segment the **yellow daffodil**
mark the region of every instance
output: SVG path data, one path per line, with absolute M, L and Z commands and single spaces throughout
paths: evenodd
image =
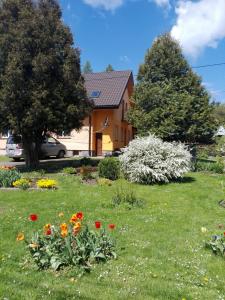
M 16 240 L 19 241 L 25 240 L 24 239 L 25 237 L 23 233 L 19 233 L 17 236 Z

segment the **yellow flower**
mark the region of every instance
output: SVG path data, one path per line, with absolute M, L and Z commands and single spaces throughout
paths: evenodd
M 47 224 L 43 227 L 45 231 L 49 230 L 51 228 L 51 224 Z
M 73 214 L 70 220 L 70 223 L 76 223 L 78 219 L 77 216 L 77 214 Z
M 25 240 L 24 239 L 25 237 L 23 233 L 19 233 L 17 236 L 16 240 L 19 241 Z
M 59 217 L 63 217 L 64 215 L 63 211 L 62 213 L 61 211 L 58 215 Z
M 203 227 L 201 227 L 201 231 L 202 233 L 206 233 L 207 232 L 207 228 Z
M 68 230 L 61 230 L 61 235 L 63 238 L 67 236 L 68 234 Z

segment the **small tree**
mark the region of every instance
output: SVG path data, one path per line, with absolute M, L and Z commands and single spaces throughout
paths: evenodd
M 128 118 L 133 125 L 137 128 L 139 134 L 145 135 L 149 132 L 153 133 L 162 138 L 171 141 L 176 140 L 190 142 L 209 142 L 213 135 L 215 128 L 215 121 L 212 112 L 214 107 L 209 103 L 210 98 L 208 93 L 201 82 L 201 78 L 193 72 L 184 57 L 178 43 L 168 34 L 166 34 L 156 39 L 151 49 L 147 51 L 144 64 L 140 66 L 134 97 L 136 105 L 128 114 Z
M 63 130 L 79 129 L 82 125 L 82 121 L 91 109 L 91 105 L 87 98 L 83 78 L 80 71 L 80 55 L 78 49 L 73 48 L 73 39 L 69 28 L 64 25 L 61 19 L 61 9 L 55 0 L 4 0 L 1 2 L 0 19 L 0 125 L 1 130 L 9 128 L 16 134 L 21 135 L 25 152 L 26 166 L 31 167 L 37 167 L 39 162 L 38 157 L 43 136 L 49 131 L 57 133 Z
M 84 74 L 93 73 L 93 71 L 90 61 L 88 61 L 84 64 L 83 68 L 83 72 Z
M 105 68 L 107 69 L 104 71 L 109 72 L 115 71 L 114 70 L 111 64 L 110 64 Z

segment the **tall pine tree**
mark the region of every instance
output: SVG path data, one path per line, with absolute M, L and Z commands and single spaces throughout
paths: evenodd
M 215 128 L 215 121 L 212 113 L 213 107 L 210 103 L 210 96 L 202 84 L 201 79 L 198 75 L 194 73 L 186 60 L 178 43 L 168 33 L 157 38 L 153 44 L 152 48 L 147 51 L 144 64 L 140 65 L 134 96 L 134 100 L 136 105 L 128 114 L 128 118 L 133 125 L 137 128 L 139 134 L 144 135 L 149 132 L 154 133 L 165 140 L 173 141 L 173 140 L 185 142 L 210 142 Z
M 90 61 L 86 61 L 86 62 L 83 67 L 83 72 L 84 74 L 93 73 L 93 71 Z
M 87 98 L 83 79 L 80 69 L 80 55 L 78 49 L 73 47 L 73 37 L 68 27 L 62 23 L 60 5 L 54 0 L 2 0 L 0 14 L 0 129 L 10 129 L 16 134 L 21 134 L 28 168 L 38 166 L 38 156 L 43 136 L 49 131 L 58 133 L 63 130 L 79 129 L 85 116 L 89 113 L 91 106 Z
M 114 70 L 111 64 L 110 64 L 105 68 L 107 69 L 104 71 L 109 72 L 115 71 Z

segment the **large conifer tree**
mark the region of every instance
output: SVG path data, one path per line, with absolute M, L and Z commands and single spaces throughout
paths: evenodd
M 11 129 L 16 134 L 21 134 L 26 156 L 26 163 L 28 167 L 36 167 L 38 163 L 38 154 L 43 136 L 47 131 L 58 132 L 64 130 L 79 129 L 82 125 L 82 121 L 90 110 L 90 104 L 87 98 L 83 80 L 80 70 L 80 55 L 78 49 L 73 47 L 73 37 L 68 27 L 64 25 L 61 19 L 61 9 L 55 0 L 2 0 L 0 14 L 0 129 Z
M 157 38 L 153 44 L 152 48 L 147 51 L 144 64 L 140 66 L 134 97 L 136 107 L 128 113 L 128 118 L 134 126 L 138 129 L 138 133 L 144 135 L 149 132 L 154 133 L 165 140 L 177 140 L 185 142 L 210 142 L 215 128 L 215 122 L 212 113 L 213 106 L 210 103 L 210 98 L 208 93 L 201 82 L 201 78 L 193 72 L 183 55 L 179 45 L 168 33 Z

